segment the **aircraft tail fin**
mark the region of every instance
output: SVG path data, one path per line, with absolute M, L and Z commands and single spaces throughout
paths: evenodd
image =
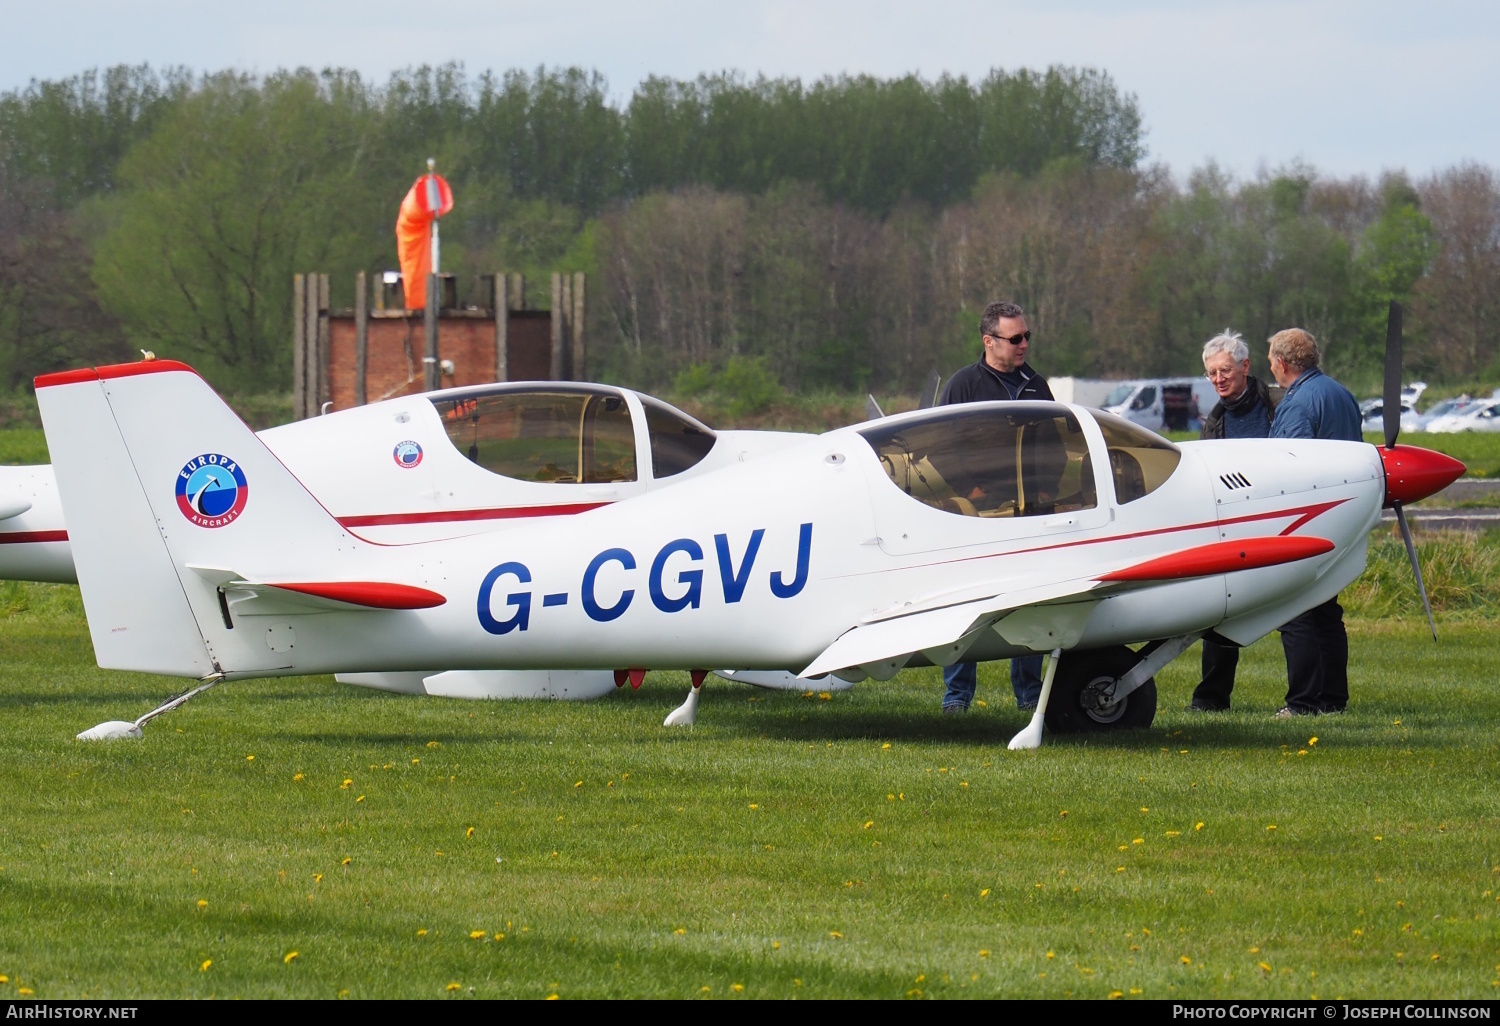
M 235 630 L 228 597 L 247 575 L 286 595 L 285 582 L 358 580 L 362 575 L 356 560 L 374 548 L 348 534 L 196 372 L 184 364 L 162 360 L 45 375 L 37 379 L 37 394 L 97 657 L 100 666 L 182 676 L 292 669 L 291 653 L 276 651 L 250 629 Z M 204 567 L 235 567 L 237 572 L 222 580 Z

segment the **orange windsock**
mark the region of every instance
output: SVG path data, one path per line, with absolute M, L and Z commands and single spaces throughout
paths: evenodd
M 402 201 L 396 225 L 398 253 L 404 285 L 406 309 L 421 309 L 425 307 L 426 285 L 432 262 L 431 244 L 433 221 L 451 211 L 454 201 L 450 185 L 437 173 L 420 175 Z

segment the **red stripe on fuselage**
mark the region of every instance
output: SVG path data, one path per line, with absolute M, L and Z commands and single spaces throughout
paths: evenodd
M 66 530 L 52 530 L 50 531 L 18 532 L 0 533 L 0 544 L 56 543 L 69 541 Z
M 571 515 L 585 512 L 611 504 L 605 502 L 519 507 L 503 507 L 445 511 L 363 515 L 338 517 L 339 523 L 347 528 L 479 521 Z

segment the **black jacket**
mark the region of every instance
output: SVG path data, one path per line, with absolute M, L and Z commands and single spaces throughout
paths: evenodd
M 1286 391 L 1279 387 L 1269 387 L 1251 374 L 1247 379 L 1247 391 L 1253 390 L 1265 406 L 1268 414 L 1268 423 L 1274 416 L 1275 410 Z M 1221 399 L 1203 420 L 1200 431 L 1200 439 L 1223 439 L 1225 435 L 1224 421 L 1226 414 L 1225 404 Z
M 998 373 L 981 358 L 978 362 L 962 368 L 951 377 L 944 388 L 939 405 L 998 400 L 1009 401 L 1012 397 Z M 1054 398 L 1046 381 L 1024 362 L 1019 369 L 1027 379 L 1017 395 L 1016 400 L 1043 400 L 1050 401 Z

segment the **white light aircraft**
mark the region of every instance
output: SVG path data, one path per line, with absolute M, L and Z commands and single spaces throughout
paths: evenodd
M 1153 673 L 1205 632 L 1245 645 L 1343 589 L 1363 571 L 1368 534 L 1385 504 L 1397 507 L 1438 491 L 1464 472 L 1461 462 L 1423 449 L 1389 444 L 1290 440 L 1232 440 L 1174 445 L 1115 416 L 1059 403 L 980 403 L 902 414 L 794 443 L 771 457 L 723 467 L 665 490 L 563 519 L 528 522 L 508 531 L 389 547 L 360 539 L 328 512 L 189 367 L 164 361 L 39 377 L 36 387 L 99 665 L 200 679 L 200 685 L 143 720 L 224 679 L 360 670 L 595 668 L 635 676 L 642 667 L 693 670 L 694 690 L 667 722 L 692 722 L 704 670 L 715 665 L 887 680 L 902 667 L 1050 652 L 1039 711 L 1011 747 L 1036 747 L 1042 730 L 1101 730 L 1150 724 L 1156 703 Z
M 729 464 L 755 458 L 812 436 L 770 431 L 715 431 L 656 398 L 624 388 L 571 382 L 522 382 L 460 388 L 406 396 L 262 431 L 258 437 L 352 534 L 374 543 L 399 544 L 502 530 L 539 518 L 565 517 L 671 486 Z M 0 467 L 0 579 L 76 583 L 77 577 L 52 466 Z M 464 698 L 528 697 L 591 698 L 615 689 L 612 673 L 559 670 L 444 672 L 436 666 L 423 672 L 339 674 L 344 683 L 412 693 Z M 769 687 L 788 684 L 774 675 L 724 673 Z M 211 502 L 223 489 L 196 487 L 189 504 Z M 220 481 L 206 468 L 201 475 L 204 486 Z

